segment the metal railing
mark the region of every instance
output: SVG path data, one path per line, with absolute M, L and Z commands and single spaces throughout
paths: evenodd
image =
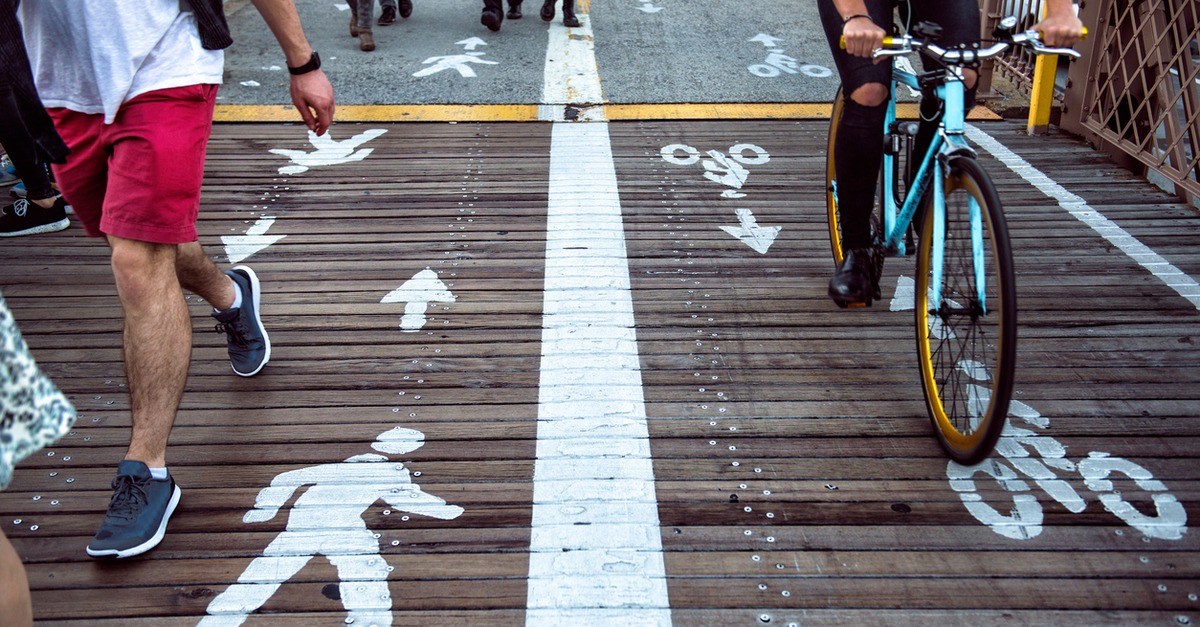
M 1200 26 L 1200 3 L 1195 0 L 1090 0 L 1082 5 L 1081 18 L 1094 34 L 1082 46 L 1085 58 L 1071 67 L 1061 127 L 1084 137 L 1096 146 L 1129 165 L 1145 170 L 1149 179 L 1200 208 Z
M 1085 57 L 1069 66 L 1065 92 L 1054 89 L 1054 100 L 1062 105 L 1061 128 L 1081 136 L 1129 168 L 1144 172 L 1151 181 L 1200 208 L 1200 3 L 1196 0 L 1089 0 L 1080 4 L 1080 17 L 1091 33 L 1088 40 L 1076 46 Z M 980 67 L 980 96 L 985 98 L 992 93 L 992 73 L 999 72 L 1026 95 L 1033 91 L 1035 58 L 1024 50 Z M 1034 23 L 1041 10 L 1042 0 L 981 0 L 982 31 L 986 37 L 1003 16 L 1018 15 L 1023 27 Z
M 980 97 L 985 99 L 993 95 L 992 82 L 993 73 L 997 71 L 1016 86 L 1024 95 L 1030 95 L 1032 88 L 1036 56 L 1025 48 L 1015 47 L 1006 55 L 994 61 L 989 60 L 980 67 L 979 92 Z M 994 29 L 1000 19 L 1009 16 L 1017 16 L 1019 20 L 1019 29 L 1024 30 L 1038 21 L 1042 5 L 1042 0 L 981 0 L 982 32 L 986 38 Z M 1060 103 L 1063 98 L 1059 94 L 1056 98 Z

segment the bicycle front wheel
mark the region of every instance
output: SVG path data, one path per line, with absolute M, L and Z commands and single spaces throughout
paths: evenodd
M 944 227 L 942 275 L 940 284 L 934 284 L 935 211 L 927 205 L 918 247 L 915 295 L 915 320 L 922 385 L 929 414 L 940 444 L 954 461 L 969 465 L 979 462 L 991 453 L 1004 427 L 1012 392 L 1016 351 L 1016 293 L 1010 242 L 998 195 L 989 177 L 973 159 L 960 157 L 951 160 L 944 187 L 945 211 L 941 221 Z

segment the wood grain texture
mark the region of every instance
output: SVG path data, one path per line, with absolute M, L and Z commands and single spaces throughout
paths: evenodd
M 296 125 L 218 124 L 210 141 L 199 229 L 211 255 L 225 262 L 220 236 L 242 234 L 261 215 L 277 218 L 269 233 L 286 237 L 247 260 L 263 280 L 263 317 L 274 341 L 272 363 L 251 380 L 233 376 L 204 303 L 190 297 L 196 349 L 167 458 L 184 494 L 163 544 L 149 554 L 120 563 L 92 562 L 82 553 L 108 502 L 108 482 L 128 440 L 129 419 L 120 348 L 121 318 L 104 246 L 80 230 L 6 240 L 0 250 L 3 292 L 40 363 L 77 405 L 81 418 L 67 438 L 24 462 L 0 500 L 0 526 L 27 563 L 38 621 L 76 625 L 194 625 L 209 604 L 285 527 L 291 501 L 269 522 L 242 523 L 259 490 L 280 473 L 366 453 L 376 435 L 398 425 L 424 432 L 425 445 L 399 459 L 424 490 L 466 510 L 451 521 L 406 514 L 379 501 L 362 514 L 389 565 L 394 625 L 510 625 L 524 621 L 539 380 L 549 126 L 537 124 L 389 124 L 366 161 L 283 176 L 271 148 L 305 149 L 304 132 Z M 1200 536 L 1191 527 L 1177 540 L 1149 538 L 1107 510 L 1077 471 L 1054 470 L 1086 503 L 1074 513 L 1027 480 L 1044 516 L 1039 534 L 1024 541 L 1001 536 L 971 515 L 947 478 L 947 464 L 930 431 L 917 378 L 911 313 L 887 308 L 898 279 L 913 274 L 912 258 L 888 260 L 883 301 L 867 311 L 838 311 L 824 295 L 831 262 L 823 217 L 824 122 L 823 121 L 625 122 L 610 125 L 622 205 L 673 620 L 680 625 L 786 624 L 1158 625 L 1200 620 Z M 1129 460 L 1151 472 L 1181 504 L 1190 524 L 1200 518 L 1200 312 L 1000 164 L 982 157 L 1004 200 L 1017 262 L 1020 340 L 1015 397 L 1049 424 L 1013 423 L 1063 447 L 1063 458 L 1077 465 L 1094 451 Z M 1067 137 L 1026 138 L 1010 123 L 982 127 L 1193 277 L 1200 275 L 1200 216 Z M 319 556 L 283 586 L 246 625 L 343 624 L 336 569 Z M 679 167 L 660 158 L 661 148 L 678 142 L 705 152 L 751 142 L 770 152 L 770 162 L 751 166 L 739 199 L 724 198 L 699 164 Z M 424 329 L 401 332 L 402 304 L 380 304 L 383 296 L 428 266 L 456 294 L 456 302 L 431 304 Z M 735 208 L 751 209 L 759 225 L 783 227 L 764 256 L 717 228 L 738 225 Z M 1007 514 L 1015 493 L 981 473 L 974 477 L 981 500 Z M 1145 515 L 1154 513 L 1151 493 L 1116 475 L 1115 488 Z M 375 126 L 341 124 L 332 131 L 341 138 Z

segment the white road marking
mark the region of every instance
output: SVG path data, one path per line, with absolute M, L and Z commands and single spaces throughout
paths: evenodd
M 777 226 L 765 227 L 758 225 L 756 219 L 750 209 L 738 208 L 734 209 L 739 219 L 739 226 L 719 226 L 722 230 L 735 237 L 760 254 L 766 254 L 782 227 Z
M 541 366 L 526 625 L 671 625 L 661 541 L 661 533 L 642 386 L 620 202 L 607 123 L 556 123 L 552 131 Z M 565 27 L 551 24 L 544 102 L 567 104 L 599 102 L 601 93 L 591 46 L 591 33 L 587 15 L 579 15 L 584 27 L 571 29 L 578 38 L 567 39 Z
M 1057 201 L 1061 207 L 1119 249 L 1200 310 L 1200 286 L 1196 281 L 1093 208 L 1082 198 L 1066 189 L 989 135 L 973 125 L 967 125 L 966 131 L 969 138 L 1044 194 Z
M 245 235 L 235 236 L 221 236 L 229 263 L 236 264 L 264 249 L 282 239 L 286 235 L 265 235 L 276 219 L 272 216 L 262 216 L 248 230 Z
M 309 143 L 316 149 L 312 152 L 290 149 L 269 149 L 270 153 L 287 157 L 291 160 L 291 164 L 279 168 L 278 173 L 292 175 L 303 173 L 313 167 L 318 167 L 343 164 L 362 160 L 372 152 L 372 148 L 357 149 L 361 145 L 386 133 L 386 129 L 369 129 L 348 139 L 340 141 L 334 140 L 331 131 L 319 136 L 312 131 L 308 131 Z
M 431 268 L 426 268 L 381 299 L 381 303 L 405 302 L 405 312 L 400 325 L 404 332 L 417 332 L 428 322 L 425 315 L 429 302 L 456 302 L 456 297 Z

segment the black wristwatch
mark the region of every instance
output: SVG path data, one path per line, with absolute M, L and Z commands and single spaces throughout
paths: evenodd
M 294 67 L 288 66 L 288 70 L 291 75 L 302 75 L 318 69 L 321 67 L 320 59 L 316 51 L 314 50 L 309 60 L 304 64 L 298 67 Z

